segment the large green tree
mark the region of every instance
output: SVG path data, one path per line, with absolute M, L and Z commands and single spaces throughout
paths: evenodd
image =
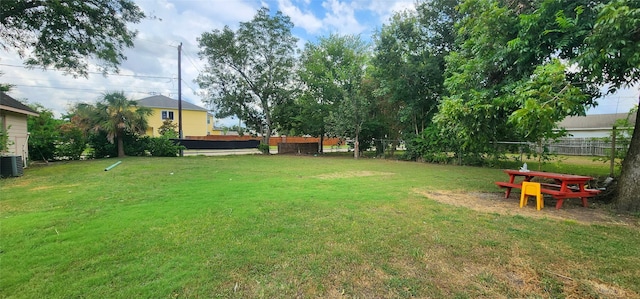
M 508 41 L 516 37 L 518 20 L 516 13 L 496 1 L 486 0 L 467 0 L 461 4 L 460 11 L 463 16 L 458 23 L 457 48 L 447 56 L 447 70 L 448 76 L 444 83 L 450 95 L 443 99 L 436 120 L 440 126 L 454 142 L 457 156 L 477 157 L 491 150 L 491 143 L 512 136 L 505 128 L 508 117 L 517 107 L 510 95 L 513 88 L 510 84 L 521 77 L 511 76 L 511 66 L 512 60 L 508 62 Z
M 524 117 L 511 117 L 517 111 L 525 112 L 534 108 L 534 103 L 547 104 L 541 111 L 549 111 L 553 117 L 542 118 L 551 121 L 570 115 L 584 114 L 585 107 L 593 104 L 593 86 L 578 73 L 573 73 L 560 63 L 554 62 L 554 58 L 571 59 L 577 55 L 595 14 L 588 1 L 544 0 L 529 2 L 486 0 L 466 0 L 459 6 L 463 17 L 458 24 L 457 49 L 446 58 L 448 75 L 445 84 L 450 94 L 442 103 L 438 117 L 439 123 L 457 139 L 461 152 L 479 157 L 494 150 L 492 144 L 498 141 L 528 140 L 532 131 L 517 130 L 532 119 Z M 542 87 L 545 80 L 541 75 L 562 78 L 549 90 L 555 92 L 565 91 L 564 86 L 570 89 L 574 99 L 553 96 L 532 92 L 535 88 Z M 546 123 L 545 128 L 553 127 Z M 543 136 L 538 131 L 537 136 Z
M 295 49 L 297 40 L 291 33 L 293 24 L 288 17 L 279 12 L 271 16 L 268 8 L 261 8 L 250 22 L 242 22 L 235 32 L 227 26 L 221 30 L 203 33 L 199 39 L 200 50 L 199 54 L 208 64 L 200 74 L 197 81 L 201 88 L 206 89 L 207 93 L 206 98 L 215 108 L 217 117 L 238 116 L 249 127 L 263 134 L 265 144 L 268 144 L 274 126 L 273 119 L 273 107 L 290 102 L 294 90 L 295 62 Z
M 407 12 L 395 14 L 389 24 L 383 26 L 375 39 L 375 46 L 372 64 L 375 66 L 373 76 L 379 83 L 378 94 L 397 108 L 397 122 L 403 125 L 403 131 L 419 134 L 428 126 L 433 116 L 437 111 L 437 106 L 443 91 L 444 56 L 435 55 L 436 49 L 432 48 L 429 42 L 429 35 L 425 34 L 423 26 L 419 23 L 417 15 Z
M 357 35 L 331 35 L 326 38 L 321 38 L 318 45 L 320 49 L 324 49 L 327 56 L 324 66 L 317 72 L 320 81 L 316 82 L 322 85 L 324 90 L 331 90 L 332 99 L 325 99 L 333 102 L 326 121 L 327 132 L 332 135 L 347 138 L 352 138 L 354 142 L 354 158 L 358 158 L 360 153 L 360 135 L 369 113 L 371 98 L 364 92 L 363 88 L 369 56 L 368 45 Z
M 300 122 L 300 129 L 301 133 L 318 136 L 322 139 L 326 135 L 328 119 L 331 112 L 336 112 L 337 106 L 345 97 L 345 81 L 347 76 L 345 69 L 353 61 L 348 60 L 348 52 L 352 50 L 347 43 L 348 36 L 331 35 L 327 37 L 320 37 L 316 43 L 307 42 L 300 58 L 299 78 L 304 84 L 303 92 L 296 103 L 299 108 Z
M 431 123 L 431 119 L 437 113 L 437 105 L 445 94 L 444 86 L 445 56 L 455 48 L 455 38 L 456 34 L 454 26 L 460 15 L 455 8 L 460 2 L 459 0 L 429 0 L 418 2 L 415 11 L 398 12 L 381 29 L 374 37 L 375 44 L 374 55 L 372 63 L 375 67 L 371 76 L 379 83 L 375 93 L 380 96 L 379 100 L 387 102 L 384 107 L 397 109 L 388 113 L 395 114 L 394 122 L 401 125 L 401 129 L 404 133 L 419 134 Z
M 127 28 L 128 23 L 136 23 L 146 16 L 132 0 L 61 0 L 53 1 L 31 0 L 1 0 L 0 5 L 0 47 L 6 50 L 15 50 L 25 61 L 25 65 L 34 66 L 51 67 L 75 75 L 86 76 L 90 61 L 98 61 L 103 72 L 117 70 L 118 65 L 126 58 L 123 53 L 124 47 L 132 47 L 136 32 Z
M 585 41 L 586 48 L 583 54 L 578 59 L 582 68 L 597 82 L 610 84 L 612 90 L 625 86 L 630 86 L 640 82 L 640 0 L 614 0 L 607 4 L 602 4 L 597 7 L 598 15 L 593 27 Z M 627 155 L 623 162 L 621 175 L 618 180 L 616 202 L 617 208 L 621 211 L 640 212 L 640 201 L 638 195 L 640 191 L 640 110 L 637 110 L 635 128 Z

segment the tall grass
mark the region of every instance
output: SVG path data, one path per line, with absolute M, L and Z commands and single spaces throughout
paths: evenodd
M 585 225 L 574 222 L 485 213 L 442 204 L 419 195 L 415 190 L 452 190 L 482 192 L 500 192 L 492 182 L 506 178 L 501 170 L 367 159 L 273 156 L 232 156 L 228 157 L 128 158 L 109 172 L 102 171 L 115 160 L 81 161 L 29 168 L 22 178 L 0 180 L 0 296 L 12 298 L 161 298 L 262 297 L 271 298 L 310 297 L 554 297 L 577 296 L 581 297 L 636 296 L 640 293 L 640 229 L 632 226 Z

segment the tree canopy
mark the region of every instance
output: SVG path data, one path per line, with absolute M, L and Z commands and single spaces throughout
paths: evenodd
M 289 102 L 294 88 L 295 47 L 297 40 L 291 33 L 293 25 L 288 17 L 279 12 L 271 16 L 268 8 L 261 8 L 251 21 L 241 23 L 236 32 L 226 26 L 222 29 L 203 33 L 199 39 L 200 50 L 199 56 L 207 61 L 207 65 L 199 75 L 197 81 L 201 88 L 206 89 L 205 100 L 211 102 L 215 108 L 217 117 L 237 116 L 251 128 L 263 134 L 266 145 L 274 127 L 272 112 L 275 106 Z
M 326 120 L 326 129 L 332 135 L 347 138 L 353 138 L 355 149 L 353 157 L 357 158 L 359 154 L 359 137 L 369 111 L 370 98 L 366 97 L 362 89 L 368 57 L 368 46 L 359 36 L 351 35 L 330 35 L 329 37 L 320 39 L 317 45 L 310 45 L 306 48 L 311 56 L 316 56 L 315 61 L 310 61 L 306 64 L 308 72 L 307 83 L 313 90 L 319 90 L 318 99 L 333 106 L 333 109 L 329 110 Z
M 640 82 L 640 0 L 615 0 L 606 4 L 602 3 L 597 6 L 597 18 L 590 33 L 585 40 L 585 50 L 578 59 L 583 70 L 599 83 L 609 83 L 612 91 L 623 86 L 629 86 Z
M 299 76 L 304 85 L 304 92 L 298 99 L 297 103 L 300 108 L 300 114 L 303 119 L 300 129 L 304 133 L 322 137 L 336 127 L 329 127 L 330 113 L 337 113 L 337 107 L 346 99 L 347 87 L 354 91 L 358 88 L 351 85 L 347 86 L 347 79 L 357 81 L 358 78 L 350 78 L 355 74 L 346 69 L 353 67 L 354 57 L 350 52 L 355 44 L 356 36 L 347 36 L 331 35 L 327 37 L 320 37 L 316 43 L 307 43 L 301 55 Z M 343 132 L 332 132 L 343 137 Z M 360 73 L 359 78 L 363 78 Z
M 425 26 L 419 22 L 419 17 L 408 12 L 396 14 L 391 20 L 390 24 L 383 26 L 375 40 L 375 55 L 372 60 L 373 70 L 372 76 L 380 83 L 376 92 L 397 109 L 396 121 L 401 124 L 403 131 L 418 134 L 423 131 L 437 111 L 437 106 L 443 94 L 444 66 L 444 54 L 440 52 L 444 46 L 431 44 L 430 35 L 425 34 Z
M 568 60 L 575 58 L 594 14 L 585 4 L 579 1 L 562 1 L 548 0 L 536 1 L 525 4 L 490 0 L 465 0 L 459 7 L 463 17 L 458 23 L 457 49 L 447 56 L 447 78 L 444 83 L 450 95 L 441 104 L 438 120 L 441 126 L 459 139 L 460 151 L 476 156 L 494 151 L 494 144 L 499 141 L 517 141 L 554 137 L 551 131 L 556 122 L 570 115 L 584 115 L 585 107 L 593 105 L 596 92 L 595 85 L 585 80 L 580 73 L 570 72 Z M 538 132 L 531 131 L 529 127 L 533 120 L 525 115 L 537 115 Z
M 5 50 L 14 49 L 24 60 L 26 65 L 59 69 L 75 76 L 86 76 L 90 62 L 96 61 L 103 72 L 117 71 L 119 64 L 126 59 L 123 53 L 124 48 L 133 46 L 133 42 L 136 32 L 127 28 L 128 23 L 138 23 L 145 15 L 132 0 L 95 0 L 89 1 L 71 0 L 49 1 L 25 0 L 1 0 L 0 5 L 0 46 Z

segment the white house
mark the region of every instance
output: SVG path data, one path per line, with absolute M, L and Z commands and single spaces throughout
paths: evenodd
M 629 115 L 626 113 L 618 113 L 616 114 L 599 114 L 583 116 L 574 116 L 565 118 L 559 125 L 560 128 L 565 128 L 572 138 L 599 138 L 611 136 L 612 129 L 617 119 L 626 119 Z M 630 121 L 633 125 L 635 122 L 635 113 L 630 117 Z
M 23 161 L 23 165 L 27 166 L 28 150 L 28 142 L 29 134 L 27 130 L 27 118 L 29 115 L 36 116 L 40 115 L 37 112 L 25 105 L 5 94 L 4 92 L 0 92 L 0 128 L 8 133 L 8 150 L 0 154 L 4 155 L 21 156 Z

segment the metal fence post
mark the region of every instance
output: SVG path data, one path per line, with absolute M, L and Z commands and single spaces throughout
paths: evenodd
M 612 131 L 611 150 L 610 173 L 610 177 L 614 177 L 614 169 L 616 153 L 616 126 L 613 126 Z

